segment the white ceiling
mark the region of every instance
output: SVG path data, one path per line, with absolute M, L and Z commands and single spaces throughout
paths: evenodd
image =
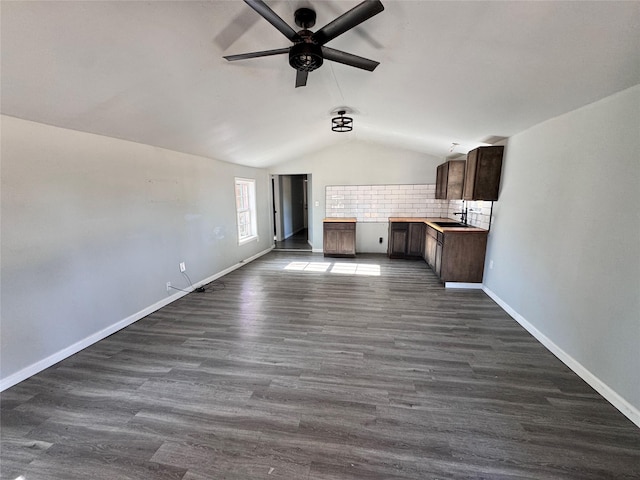
M 508 137 L 540 122 L 640 83 L 640 2 L 544 2 L 426 1 L 382 0 L 386 10 L 326 45 L 381 62 L 373 73 L 327 61 L 320 69 L 310 74 L 306 87 L 294 88 L 295 72 L 284 55 L 233 62 L 226 62 L 221 56 L 290 46 L 290 42 L 242 1 L 73 1 L 1 1 L 1 107 L 4 114 L 81 131 L 86 131 L 246 165 L 265 167 L 341 142 L 357 139 L 398 146 L 444 157 L 454 142 L 463 153 L 493 137 Z M 267 4 L 296 30 L 292 14 L 300 6 L 313 6 L 318 15 L 315 31 L 360 2 L 356 0 L 287 1 L 266 0 Z M 354 110 L 354 132 L 341 134 L 330 132 L 330 113 L 342 105 Z

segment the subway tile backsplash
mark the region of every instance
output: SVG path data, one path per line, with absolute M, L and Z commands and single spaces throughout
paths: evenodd
M 490 201 L 472 201 L 450 200 L 446 217 L 460 220 L 461 216 L 454 213 L 461 212 L 464 204 L 468 211 L 467 223 L 474 226 L 488 230 L 490 225 L 492 202 Z
M 449 201 L 435 199 L 435 184 L 410 184 L 408 185 L 343 185 L 326 187 L 326 217 L 355 217 L 358 222 L 387 222 L 389 217 L 436 217 L 447 216 Z
M 455 212 L 461 212 L 463 200 L 435 200 L 435 184 L 409 184 L 407 185 L 339 185 L 326 187 L 326 217 L 355 217 L 358 222 L 388 222 L 388 217 L 440 217 L 460 219 L 460 215 L 454 215 Z M 465 205 L 468 209 L 468 223 L 478 227 L 488 229 L 491 209 L 491 202 L 476 201 L 465 201 Z

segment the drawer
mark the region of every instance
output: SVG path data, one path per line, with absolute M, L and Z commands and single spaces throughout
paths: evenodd
M 325 222 L 323 227 L 327 230 L 355 230 L 355 223 L 351 222 L 343 222 L 345 223 L 337 222 Z

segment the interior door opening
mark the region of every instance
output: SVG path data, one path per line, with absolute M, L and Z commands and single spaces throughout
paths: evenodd
M 310 237 L 309 232 L 310 213 L 308 209 L 309 189 L 309 174 L 297 174 L 293 175 L 272 175 L 272 183 L 273 213 L 275 248 L 281 250 L 298 250 L 311 251 Z

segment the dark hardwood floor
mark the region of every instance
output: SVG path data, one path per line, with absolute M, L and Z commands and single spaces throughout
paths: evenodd
M 312 248 L 308 241 L 308 229 L 304 228 L 304 229 L 294 234 L 282 241 L 275 241 L 275 250 L 284 251 L 304 251 L 311 252 Z
M 640 430 L 552 355 L 481 291 L 445 290 L 422 261 L 389 260 L 384 255 L 359 255 L 354 259 L 330 259 L 319 255 L 273 252 L 220 279 L 225 287 L 187 296 L 1 394 L 1 477 L 10 480 L 163 479 L 386 479 L 640 479 Z

